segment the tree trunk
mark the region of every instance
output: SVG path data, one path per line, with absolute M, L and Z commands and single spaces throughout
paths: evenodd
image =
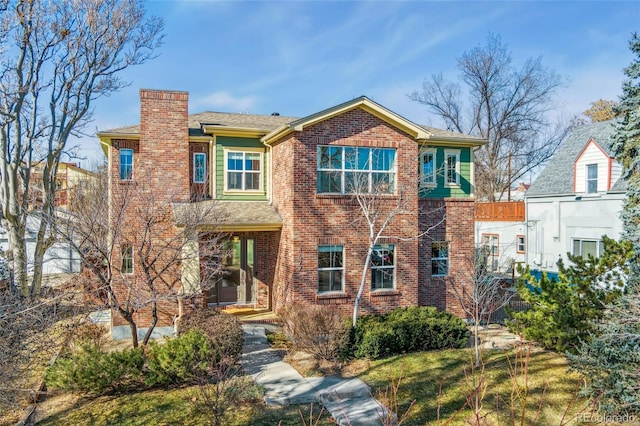
M 154 300 L 152 303 L 152 321 L 145 335 L 142 343 L 143 345 L 147 345 L 149 340 L 156 325 L 158 320 L 157 309 L 157 302 Z
M 131 312 L 118 308 L 118 311 L 128 324 L 130 328 L 132 337 L 132 346 L 136 349 L 139 345 L 137 331 L 137 325 L 133 319 L 133 316 Z
M 9 246 L 8 250 L 10 254 L 9 265 L 14 286 L 20 289 L 22 296 L 26 297 L 30 296 L 29 288 L 27 280 L 27 252 L 25 235 L 25 231 L 24 227 L 18 226 L 18 227 L 10 225 L 8 228 Z
M 356 327 L 358 314 L 359 305 L 364 289 L 366 282 L 366 277 L 370 262 L 373 249 L 374 245 L 370 244 L 367 254 L 362 273 L 361 281 L 359 289 L 354 303 L 353 320 L 353 327 Z

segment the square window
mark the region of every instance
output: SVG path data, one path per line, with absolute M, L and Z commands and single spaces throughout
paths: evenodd
M 252 151 L 225 151 L 226 160 L 225 163 L 226 168 L 225 173 L 226 180 L 225 187 L 226 191 L 249 191 L 254 192 L 262 190 L 263 172 L 262 174 L 263 153 Z
M 344 254 L 344 249 L 342 245 L 332 245 L 328 246 L 318 246 L 318 293 L 333 292 L 342 292 L 344 283 L 344 264 L 343 260 Z
M 123 148 L 119 151 L 120 163 L 119 174 L 121 180 L 132 180 L 133 176 L 133 149 Z
M 432 242 L 432 276 L 437 276 L 441 277 L 448 276 L 449 268 L 449 242 Z
M 372 284 L 372 290 L 389 289 L 395 288 L 395 244 L 383 244 L 374 246 L 371 258 Z

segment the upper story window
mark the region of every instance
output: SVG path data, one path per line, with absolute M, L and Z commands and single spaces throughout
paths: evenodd
M 367 193 L 371 194 L 386 193 L 391 194 L 395 192 L 396 167 L 396 150 L 387 148 L 341 147 L 343 146 L 318 146 L 318 168 L 317 187 L 318 193 L 336 193 L 340 194 L 353 193 Z
M 125 148 L 121 148 L 119 151 L 120 161 L 120 165 L 119 174 L 121 180 L 133 180 L 133 149 Z
M 206 183 L 207 172 L 206 155 L 205 153 L 193 153 L 193 183 Z
M 253 192 L 262 191 L 263 169 L 263 151 L 238 151 L 226 150 L 225 155 L 226 159 L 225 164 L 225 191 L 242 191 Z
M 371 259 L 372 281 L 372 290 L 387 289 L 393 289 L 395 285 L 395 248 L 394 244 L 381 244 L 374 247 Z
M 318 289 L 319 293 L 330 292 L 342 292 L 344 283 L 344 251 L 342 245 L 333 245 L 329 246 L 318 246 Z
M 441 277 L 448 276 L 449 268 L 449 246 L 448 242 L 432 242 L 432 276 L 439 276 Z
M 598 193 L 598 164 L 587 164 L 586 167 L 586 193 Z
M 456 185 L 460 185 L 460 150 L 445 150 L 445 168 L 446 184 L 450 186 Z
M 429 150 L 421 153 L 421 183 L 426 186 L 431 186 L 436 184 L 436 168 L 435 166 L 436 154 L 435 150 Z

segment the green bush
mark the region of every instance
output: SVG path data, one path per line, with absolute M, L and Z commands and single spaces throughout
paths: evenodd
M 357 326 L 352 332 L 352 348 L 354 357 L 375 359 L 403 353 L 448 348 L 461 348 L 465 346 L 468 340 L 468 331 L 464 321 L 447 312 L 441 312 L 432 307 L 410 307 L 408 308 L 399 308 L 384 315 L 373 316 L 366 316 L 359 318 Z
M 198 330 L 208 337 L 212 346 L 218 354 L 218 358 L 222 357 L 237 360 L 242 353 L 243 335 L 242 329 L 238 318 L 232 315 L 223 313 L 216 310 L 197 310 L 182 317 L 178 324 L 178 335 L 182 335 L 192 330 Z
M 117 352 L 102 352 L 98 344 L 85 342 L 78 344 L 76 351 L 66 356 L 60 358 L 46 371 L 46 382 L 49 387 L 72 391 L 78 391 L 93 394 L 101 394 L 113 392 L 123 392 L 136 387 L 142 383 L 143 371 L 145 359 L 142 349 L 138 348 L 125 350 Z
M 191 330 L 172 339 L 168 339 L 162 344 L 151 342 L 148 352 L 148 364 L 145 382 L 148 386 L 152 386 L 172 384 L 193 383 L 196 378 L 204 376 L 211 365 L 218 360 L 209 338 L 201 330 Z

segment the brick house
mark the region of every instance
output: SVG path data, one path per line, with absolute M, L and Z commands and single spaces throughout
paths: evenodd
M 300 302 L 335 306 L 349 315 L 360 283 L 368 242 L 368 229 L 354 191 L 363 199 L 377 198 L 376 210 L 383 219 L 393 209 L 401 206 L 375 247 L 360 308 L 360 313 L 381 313 L 400 306 L 433 306 L 461 314 L 446 286 L 449 281 L 460 278 L 474 252 L 473 148 L 486 142 L 474 137 L 415 124 L 367 98 L 360 97 L 303 118 L 208 112 L 188 115 L 188 92 L 140 90 L 141 124 L 98 133 L 109 162 L 111 193 L 143 175 L 157 197 L 169 196 L 174 207 L 175 232 L 179 231 L 181 214 L 207 205 L 222 213 L 209 223 L 203 223 L 199 239 L 211 232 L 224 232 L 228 236 L 225 243 L 229 250 L 224 262 L 226 272 L 202 295 L 200 256 L 185 257 L 178 273 L 184 295 L 199 295 L 210 305 L 248 305 L 278 310 L 289 303 Z M 169 332 L 180 311 L 175 301 L 164 303 L 157 331 Z M 127 272 L 136 276 L 136 260 L 133 256 L 125 261 L 132 266 Z M 125 324 L 114 314 L 114 334 Z M 196 239 L 182 250 L 198 251 Z M 364 182 L 363 188 L 355 191 L 355 182 Z

